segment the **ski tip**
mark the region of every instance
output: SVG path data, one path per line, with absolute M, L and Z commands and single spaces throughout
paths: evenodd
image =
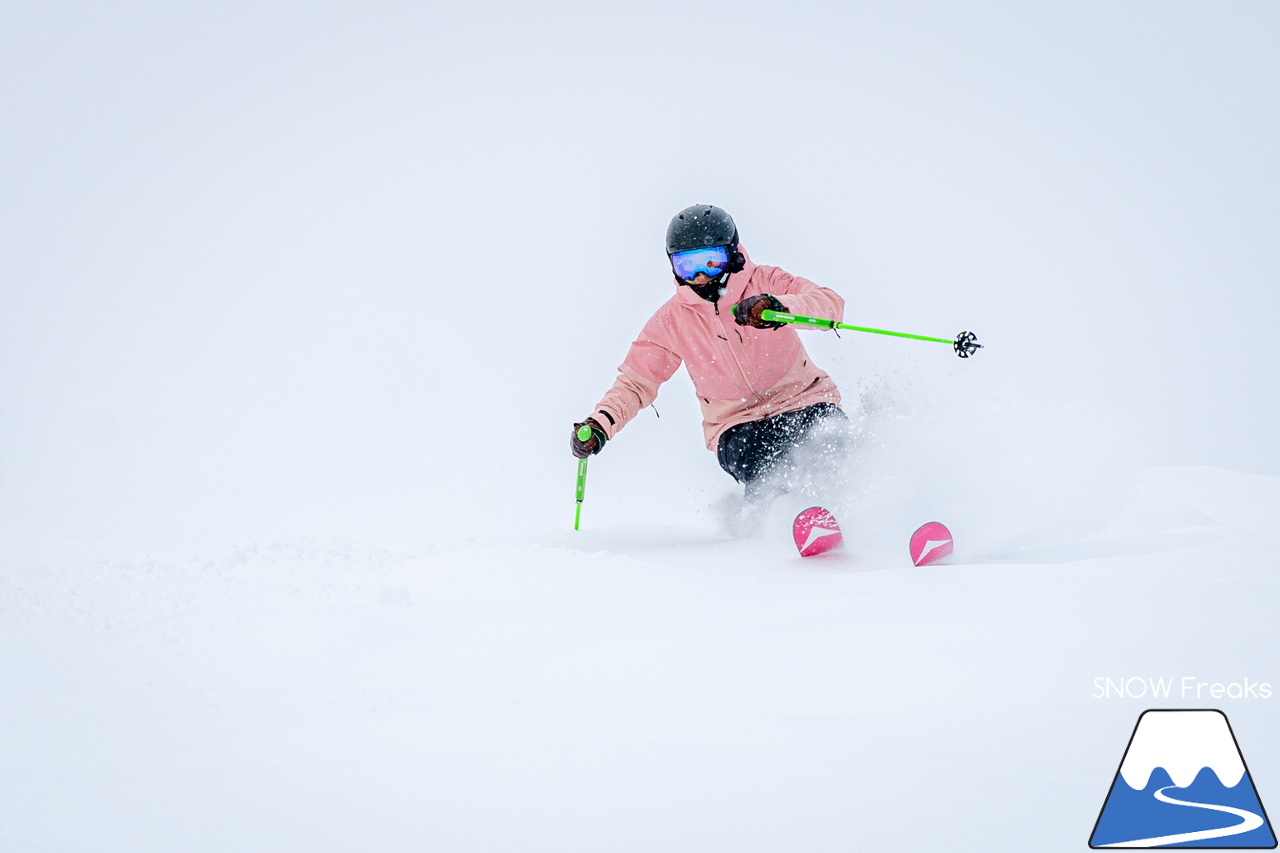
M 834 516 L 826 508 L 815 506 L 804 510 L 797 515 L 793 523 L 793 536 L 797 549 L 802 557 L 814 556 L 831 550 L 841 545 L 843 541 L 842 533 Z
M 921 526 L 912 534 L 909 544 L 910 555 L 914 566 L 928 565 L 944 558 L 953 553 L 953 537 L 948 528 L 940 522 L 930 522 Z

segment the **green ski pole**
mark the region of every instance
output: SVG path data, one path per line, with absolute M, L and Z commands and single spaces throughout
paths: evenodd
M 578 460 L 576 495 L 576 504 L 574 526 L 575 531 L 579 530 L 579 526 L 582 504 L 584 500 L 588 458 L 584 457 Z M 577 436 L 580 442 L 590 441 L 592 434 L 591 428 L 585 424 L 578 429 Z
M 765 309 L 761 313 L 762 319 L 767 322 L 779 322 L 812 326 L 829 329 L 839 329 L 892 336 L 910 339 L 951 344 L 959 357 L 968 358 L 983 346 L 977 343 L 975 334 L 964 330 L 954 339 L 926 336 L 839 323 L 829 319 L 809 317 Z

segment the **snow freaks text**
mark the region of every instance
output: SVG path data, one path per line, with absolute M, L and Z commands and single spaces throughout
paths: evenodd
M 1203 680 L 1193 676 L 1171 677 L 1129 677 L 1113 678 L 1101 676 L 1093 679 L 1093 699 L 1175 699 L 1184 700 L 1257 699 L 1271 699 L 1273 692 L 1270 682 L 1259 682 L 1246 677 L 1239 681 L 1224 682 Z

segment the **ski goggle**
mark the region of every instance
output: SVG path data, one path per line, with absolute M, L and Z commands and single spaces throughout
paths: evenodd
M 719 246 L 702 249 L 696 249 L 675 253 L 670 256 L 672 267 L 676 276 L 683 280 L 692 280 L 699 273 L 704 273 L 713 278 L 724 272 L 729 266 L 729 255 L 727 247 Z

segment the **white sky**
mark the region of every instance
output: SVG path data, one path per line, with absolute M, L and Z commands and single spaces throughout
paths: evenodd
M 516 488 L 563 465 L 565 427 L 598 400 L 635 332 L 670 289 L 660 242 L 669 215 L 692 202 L 720 203 L 735 215 L 752 256 L 836 288 L 848 299 L 848 321 L 944 336 L 972 328 L 988 347 L 969 368 L 985 391 L 1074 404 L 1134 426 L 1147 436 L 1150 461 L 1280 473 L 1273 334 L 1280 324 L 1280 7 L 1273 2 L 1095 3 L 242 4 L 5 2 L 0 12 L 0 506 L 9 542 L 21 532 L 145 541 L 181 527 L 236 537 L 257 526 L 285 534 L 349 525 L 350 532 L 401 536 L 440 501 L 482 496 L 473 465 L 487 460 Z M 843 341 L 832 368 L 851 399 L 864 370 L 886 351 L 918 371 L 955 371 L 902 342 Z M 674 400 L 667 442 L 697 435 L 691 407 Z

